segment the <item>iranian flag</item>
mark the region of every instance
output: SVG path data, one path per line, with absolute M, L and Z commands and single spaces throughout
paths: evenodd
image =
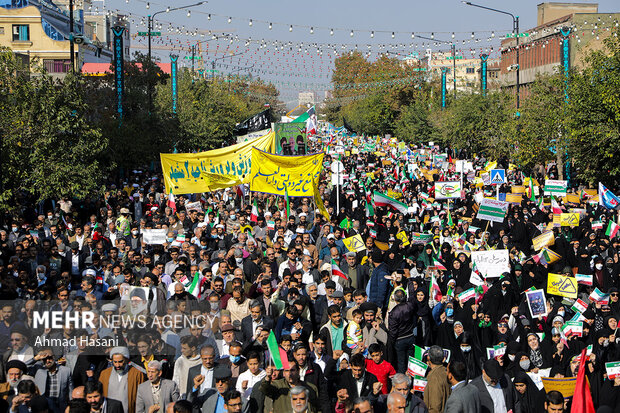
M 205 277 L 202 277 L 201 273 L 197 271 L 194 276 L 192 281 L 188 289 L 188 292 L 197 298 L 201 298 L 201 294 L 202 286 L 205 280 Z
M 434 275 L 432 275 L 431 280 L 431 282 L 429 288 L 429 297 L 435 301 L 440 301 L 442 296 L 441 293 L 439 286 Z
M 609 222 L 605 235 L 612 239 L 616 236 L 620 227 L 619 225 L 612 221 L 609 221 Z
M 252 209 L 251 212 L 250 221 L 253 222 L 257 223 L 258 221 L 258 208 L 256 198 L 253 203 Z
M 560 206 L 557 202 L 552 196 L 551 199 L 551 205 L 553 214 L 561 214 L 562 212 L 562 210 Z
M 397 200 L 379 192 L 375 191 L 374 194 L 374 200 L 375 206 L 391 207 L 400 212 L 404 214 L 408 213 L 408 209 L 407 205 Z
M 421 361 L 423 360 L 423 357 L 426 352 L 426 350 L 425 349 L 414 344 L 414 358 Z
M 267 340 L 267 344 L 270 355 L 274 366 L 278 369 L 289 369 L 288 357 L 286 351 L 279 346 L 273 330 L 272 330 Z
M 533 181 L 531 177 L 527 180 L 529 181 L 528 186 L 528 191 L 527 189 L 528 194 L 527 194 L 529 199 L 533 202 L 535 201 L 535 197 L 534 190 Z
M 176 207 L 175 199 L 174 195 L 171 190 L 169 194 L 167 202 L 167 206 L 170 207 L 173 211 L 173 213 L 176 213 L 177 208 Z
M 476 294 L 474 288 L 467 289 L 469 290 L 464 291 L 457 296 L 460 302 L 465 303 L 469 300 L 475 297 Z
M 571 308 L 573 311 L 581 313 L 585 312 L 588 307 L 588 303 L 587 305 L 583 300 L 579 299 L 577 299 L 574 303 Z
M 439 261 L 433 257 L 433 262 L 432 267 L 434 267 L 439 270 L 447 270 L 447 268 Z
M 348 279 L 344 272 L 341 270 L 334 259 L 332 259 L 331 264 L 332 276 L 335 275 L 336 275 L 346 280 Z

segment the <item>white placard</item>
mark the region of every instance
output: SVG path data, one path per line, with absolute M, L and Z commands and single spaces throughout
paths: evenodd
M 153 245 L 160 245 L 166 243 L 167 239 L 166 238 L 167 236 L 166 229 L 144 229 L 142 231 L 143 239 L 146 244 Z
M 472 251 L 471 254 L 472 261 L 478 270 L 485 278 L 494 277 L 498 277 L 505 272 L 510 272 L 509 252 L 506 248 L 501 250 L 479 251 Z

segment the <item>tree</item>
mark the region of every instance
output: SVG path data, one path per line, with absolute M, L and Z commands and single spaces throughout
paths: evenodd
M 499 91 L 490 93 L 485 96 L 481 94 L 461 94 L 443 111 L 436 111 L 433 117 L 433 122 L 444 142 L 457 149 L 466 149 L 470 153 L 483 153 L 490 158 L 497 159 L 509 153 L 508 138 L 510 131 L 509 127 L 511 116 L 510 104 L 512 100 L 506 93 Z
M 558 73 L 553 75 L 539 76 L 531 86 L 529 95 L 524 99 L 520 111 L 520 118 L 514 122 L 514 134 L 509 134 L 511 145 L 515 149 L 512 153 L 513 158 L 518 165 L 525 169 L 531 169 L 538 164 L 544 165 L 549 161 L 554 159 L 557 151 L 564 152 L 565 145 L 562 134 L 565 129 L 564 123 L 566 107 L 564 90 L 563 75 Z
M 2 193 L 0 203 L 2 209 L 17 205 L 13 202 L 20 191 L 40 199 L 66 197 L 83 198 L 98 191 L 101 179 L 107 171 L 107 165 L 100 161 L 108 146 L 108 142 L 97 128 L 87 120 L 88 107 L 84 98 L 83 82 L 78 76 L 68 75 L 63 82 L 56 81 L 38 68 L 31 78 L 29 72 L 19 65 L 11 51 L 5 49 L 0 52 L 0 87 L 4 93 L 0 103 L 0 109 L 3 115 L 0 124 L 0 133 L 3 137 L 1 149 L 2 173 Z
M 586 58 L 587 67 L 580 73 L 576 73 L 569 79 L 569 92 L 567 114 L 567 124 L 570 156 L 576 161 L 578 177 L 592 184 L 599 180 L 608 185 L 617 183 L 620 173 L 620 44 L 617 36 L 620 32 L 618 27 L 605 41 L 606 51 L 592 51 Z

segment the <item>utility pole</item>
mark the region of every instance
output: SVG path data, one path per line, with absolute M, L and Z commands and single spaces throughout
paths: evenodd
M 452 46 L 452 50 L 453 68 L 453 79 L 454 93 L 454 97 L 456 101 L 457 93 L 456 74 L 456 58 L 455 45 L 453 42 Z
M 75 73 L 75 60 L 74 29 L 74 21 L 73 4 L 73 0 L 69 0 L 69 16 L 70 46 L 70 55 L 71 69 L 72 73 Z

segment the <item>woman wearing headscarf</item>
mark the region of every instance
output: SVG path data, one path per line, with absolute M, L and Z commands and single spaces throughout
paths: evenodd
M 515 376 L 513 383 L 517 392 L 518 401 L 520 401 L 522 412 L 537 412 L 544 411 L 545 394 L 544 390 L 539 390 L 530 377 L 524 371 L 519 371 Z
M 430 346 L 432 342 L 431 331 L 432 325 L 433 325 L 431 309 L 429 306 L 427 291 L 423 288 L 419 288 L 416 292 L 416 299 L 417 319 L 416 326 L 414 330 L 416 337 L 415 344 L 419 346 Z
M 452 354 L 451 360 L 456 360 L 464 362 L 467 367 L 467 380 L 469 381 L 482 374 L 481 367 L 483 363 L 483 358 L 482 349 L 476 344 L 473 336 L 468 331 L 464 331 L 458 338 L 451 350 Z
M 527 343 L 526 352 L 531 362 L 532 368 L 543 369 L 552 367 L 552 355 L 547 347 L 542 346 L 538 337 L 538 335 L 532 332 L 527 335 Z

